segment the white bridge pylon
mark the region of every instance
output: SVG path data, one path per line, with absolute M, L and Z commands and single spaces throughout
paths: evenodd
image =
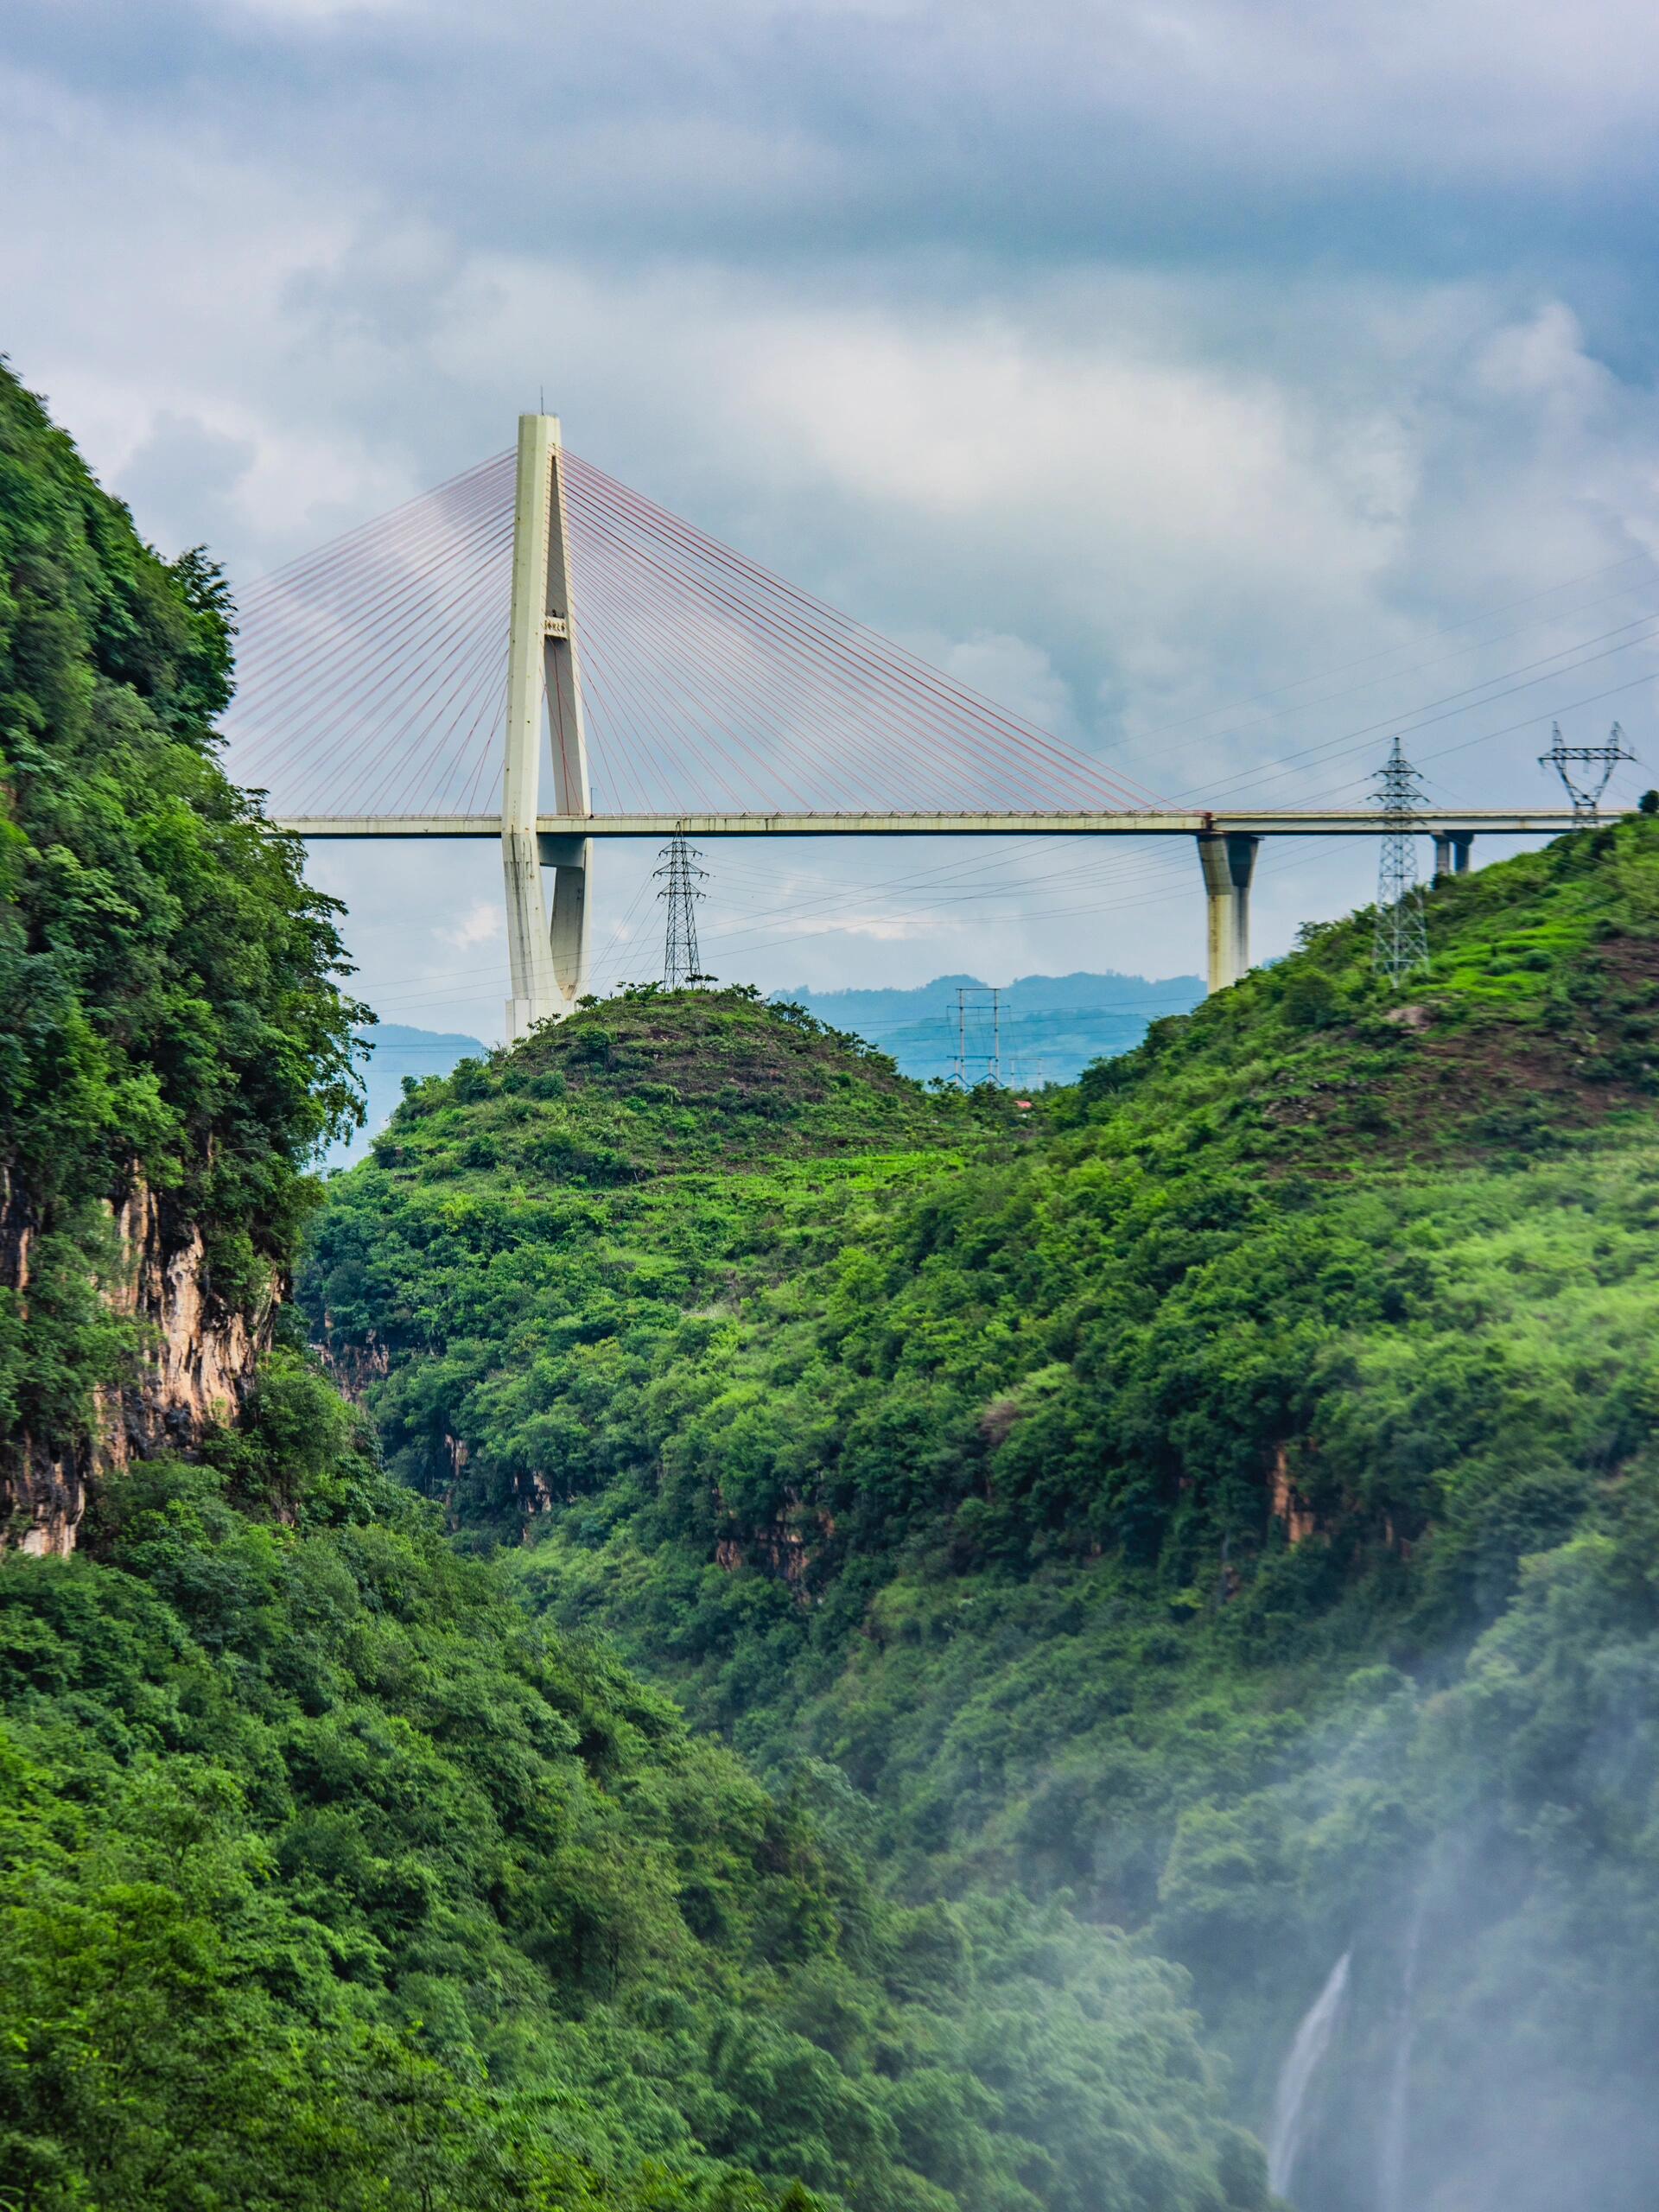
M 556 416 L 528 413 L 519 417 L 514 513 L 505 765 L 500 820 L 510 970 L 505 1024 L 508 1043 L 516 1043 L 541 1021 L 564 1018 L 587 989 L 588 961 L 588 888 L 591 847 L 580 829 L 543 836 L 539 789 L 544 727 L 550 746 L 556 814 L 578 823 L 591 817 L 592 807 L 575 620 L 560 425 Z M 550 912 L 543 906 L 543 866 L 551 865 L 554 879 Z
M 1264 836 L 1377 836 L 1375 810 L 1223 811 L 1173 806 L 656 505 L 564 449 L 556 416 L 521 416 L 516 455 L 503 453 L 250 587 L 241 597 L 240 690 L 226 722 L 227 769 L 239 782 L 267 785 L 274 823 L 307 840 L 492 838 L 502 847 L 509 956 L 508 1041 L 569 1014 L 587 988 L 593 846 L 601 839 L 968 836 L 1188 837 L 1196 842 L 1206 899 L 1208 988 L 1225 988 L 1249 968 L 1249 891 Z M 1570 810 L 1426 810 L 1414 825 L 1434 841 L 1436 873 L 1462 872 L 1476 834 L 1553 836 L 1576 826 Z

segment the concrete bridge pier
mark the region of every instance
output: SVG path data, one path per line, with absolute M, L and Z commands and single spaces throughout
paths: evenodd
M 560 996 L 560 1013 L 569 1012 L 579 996 L 588 989 L 588 950 L 587 893 L 592 863 L 592 840 L 583 837 L 541 833 L 537 840 L 541 866 L 555 871 L 549 932 L 554 980 Z
M 1433 832 L 1433 875 L 1436 880 L 1444 875 L 1460 874 L 1468 871 L 1473 832 L 1438 830 Z
M 1201 832 L 1196 839 L 1205 885 L 1207 906 L 1208 990 L 1212 994 L 1239 981 L 1249 967 L 1249 895 L 1260 837 L 1251 833 Z

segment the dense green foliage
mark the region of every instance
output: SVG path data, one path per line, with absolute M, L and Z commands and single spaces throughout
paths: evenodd
M 874 1800 L 873 1828 L 901 1894 L 968 1894 L 985 1882 L 1067 1889 L 1188 1964 L 1258 2121 L 1287 2027 L 1350 1936 L 1382 2018 L 1393 2017 L 1416 1899 L 1449 1927 L 1444 2050 L 1531 2092 L 1508 2198 L 1488 2188 L 1490 2130 L 1443 2133 L 1445 2205 L 1553 2202 L 1560 2143 L 1597 2102 L 1640 2141 L 1630 2068 L 1659 2032 L 1645 1990 L 1659 1913 L 1647 1852 L 1653 1805 L 1648 1524 L 1659 1274 L 1652 1255 L 1659 830 L 1642 821 L 1440 886 L 1430 905 L 1434 970 L 1398 1003 L 1370 976 L 1368 919 L 1313 933 L 1306 948 L 1042 1103 L 1031 1129 L 1001 1101 L 960 1106 L 852 1152 L 798 1123 L 787 1157 L 765 1157 L 733 1098 L 629 1103 L 744 1036 L 752 1097 L 796 1033 L 728 996 L 600 1007 L 524 1051 L 418 1088 L 370 1162 L 335 1185 L 315 1246 L 314 1308 L 346 1357 L 372 1343 L 391 1363 L 367 1396 L 395 1465 L 482 1543 L 529 1534 L 516 1568 L 531 1599 L 567 1623 L 599 1623 L 779 1777 L 804 1753 L 836 1761 Z M 1546 2037 L 1535 1985 L 1583 1946 L 1581 2036 Z M 629 1115 L 626 1176 L 563 1164 Z M 1332 2123 L 1332 2204 L 1370 2207 Z M 559 1147 L 538 1150 L 538 1102 L 556 1093 Z M 1598 2202 L 1638 2202 L 1609 2166 Z M 669 1143 L 650 1117 L 696 1111 Z M 1470 1902 L 1468 1863 L 1496 1870 Z
M 230 634 L 224 585 L 199 554 L 167 565 L 140 541 L 124 507 L 101 492 L 36 402 L 0 366 L 0 1282 L 13 1275 L 26 1237 L 30 1297 L 0 1287 L 0 1460 L 31 1445 L 50 1459 L 85 1440 L 94 1388 L 117 1376 L 132 1336 L 92 1294 L 107 1259 L 107 1211 L 141 1177 L 175 1217 L 198 1224 L 207 1243 L 210 1293 L 232 1308 L 254 1303 L 288 1260 L 308 1198 L 305 1159 L 353 1109 L 348 1007 L 330 981 L 340 958 L 329 904 L 302 882 L 297 843 L 276 836 L 214 766 L 209 720 L 229 696 Z
M 288 1359 L 268 1372 L 249 1423 L 196 1466 L 155 1461 L 105 1487 L 89 1556 L 0 1566 L 0 2173 L 31 2208 L 549 2205 L 745 2206 L 761 2199 L 735 2166 L 868 2208 L 1241 2207 L 1262 2202 L 1253 2155 L 1217 2123 L 1178 1975 L 1101 1933 L 1018 1904 L 900 1908 L 880 1898 L 826 1824 L 767 1797 L 740 1764 L 600 1654 L 535 1630 L 488 1567 L 457 1558 L 429 1510 L 372 1471 L 334 1393 Z

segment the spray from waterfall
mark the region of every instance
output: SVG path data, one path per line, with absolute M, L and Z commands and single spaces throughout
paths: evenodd
M 1345 1950 L 1332 1970 L 1321 1991 L 1300 2022 L 1282 2066 L 1276 2086 L 1268 2138 L 1269 2184 L 1275 2195 L 1287 2195 L 1306 2136 L 1313 2088 L 1334 2038 L 1345 1997 L 1352 1952 Z
M 1378 2195 L 1380 2212 L 1408 2212 L 1405 2191 L 1407 2157 L 1409 2141 L 1410 2080 L 1416 2030 L 1416 1995 L 1419 1961 L 1427 1904 L 1426 1891 L 1420 1894 L 1411 1918 L 1405 1948 L 1388 2101 L 1382 2138 Z

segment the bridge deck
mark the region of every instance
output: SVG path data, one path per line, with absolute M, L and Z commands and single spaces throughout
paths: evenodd
M 660 813 L 584 817 L 539 816 L 537 827 L 543 836 L 665 839 L 678 832 L 695 838 L 958 836 L 1193 836 L 1224 832 L 1255 836 L 1377 836 L 1384 827 L 1375 808 L 1343 811 L 1248 811 L 988 813 Z M 315 816 L 277 817 L 277 826 L 310 840 L 371 838 L 496 839 L 502 834 L 498 816 Z M 1422 833 L 1554 836 L 1575 826 L 1567 810 L 1432 810 L 1414 817 Z

